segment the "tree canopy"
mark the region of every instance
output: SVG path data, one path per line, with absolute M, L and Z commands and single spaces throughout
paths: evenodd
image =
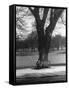
M 47 29 L 45 28 L 49 26 L 47 25 L 49 25 L 51 21 L 56 19 L 58 11 L 60 13 L 62 10 L 63 12 L 61 16 L 58 21 L 56 26 L 55 29 L 57 29 L 58 25 L 58 23 L 60 23 L 64 25 L 65 27 L 66 19 L 66 11 L 65 10 L 63 11 L 62 9 L 58 9 L 46 8 L 42 8 L 28 7 L 21 7 L 17 6 L 16 9 L 16 37 L 18 37 L 24 40 L 26 37 L 27 39 L 28 34 L 32 33 L 32 31 L 36 31 L 36 20 L 34 16 L 35 15 L 37 19 L 39 19 L 43 21 L 44 23 L 45 21 L 44 26 L 44 30 Z M 47 15 L 44 15 L 45 14 Z

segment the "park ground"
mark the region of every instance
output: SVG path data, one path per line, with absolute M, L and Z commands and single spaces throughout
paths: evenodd
M 48 82 L 46 83 L 50 82 L 65 81 L 66 81 L 66 53 L 63 52 L 65 51 L 52 51 L 54 52 L 49 52 L 48 58 L 50 62 L 50 66 L 51 64 L 50 68 L 43 69 L 37 70 L 33 68 L 36 66 L 36 63 L 38 59 L 38 54 L 27 55 L 23 56 L 16 56 L 16 79 L 18 83 L 22 82 L 23 83 L 29 83 L 30 81 L 30 84 L 33 80 L 33 83 L 38 82 L 36 83 L 44 82 Z
M 17 69 L 27 67 L 31 67 L 35 66 L 38 59 L 38 53 L 36 51 L 33 55 L 33 51 L 31 55 L 17 56 L 16 57 L 16 67 Z M 51 65 L 62 65 L 66 64 L 66 54 L 64 50 L 60 50 L 62 51 L 55 51 L 49 52 L 48 57 L 48 59 Z

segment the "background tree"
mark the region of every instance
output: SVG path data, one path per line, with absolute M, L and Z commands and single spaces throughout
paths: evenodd
M 65 46 L 66 40 L 66 38 L 60 35 L 55 35 L 57 36 L 53 36 L 51 42 L 51 46 L 49 47 L 53 50 L 56 48 L 58 50 L 62 49 L 67 46 Z

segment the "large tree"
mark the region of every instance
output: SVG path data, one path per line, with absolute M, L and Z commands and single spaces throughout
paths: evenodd
M 49 67 L 48 54 L 50 46 L 52 34 L 53 31 L 59 18 L 64 10 L 65 9 L 61 9 L 55 8 L 57 9 L 51 8 L 43 8 L 42 12 L 43 10 L 43 15 L 41 19 L 40 14 L 40 8 L 36 7 L 33 9 L 30 7 L 29 8 L 30 10 L 34 16 L 36 21 L 36 27 L 38 35 L 38 44 L 39 58 L 37 62 L 37 66 L 38 68 L 42 68 Z M 50 22 L 48 26 L 44 29 L 45 24 L 46 20 L 48 17 L 49 15 L 49 22 Z
M 26 8 L 22 8 L 15 10 L 17 11 L 16 24 L 17 28 L 24 31 L 26 27 L 25 24 L 26 26 L 25 20 L 21 19 L 22 18 L 26 16 L 30 16 L 33 15 L 35 19 L 34 25 L 32 26 L 36 26 L 36 28 L 38 36 L 38 46 L 39 58 L 36 64 L 37 66 L 37 68 L 42 68 L 49 67 L 48 54 L 50 46 L 52 34 L 56 25 L 57 22 L 60 17 L 61 17 L 61 18 L 63 22 L 63 18 L 61 16 L 62 12 L 63 14 L 64 9 L 54 8 L 49 8 L 45 7 L 47 8 L 32 7 L 27 7 L 27 10 Z M 22 16 L 19 17 L 18 14 L 19 16 L 19 12 L 24 12 Z

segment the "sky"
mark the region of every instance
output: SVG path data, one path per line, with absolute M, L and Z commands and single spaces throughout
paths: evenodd
M 58 35 L 58 34 L 65 37 L 66 35 L 66 26 L 63 24 L 57 24 L 53 32 L 53 36 Z

